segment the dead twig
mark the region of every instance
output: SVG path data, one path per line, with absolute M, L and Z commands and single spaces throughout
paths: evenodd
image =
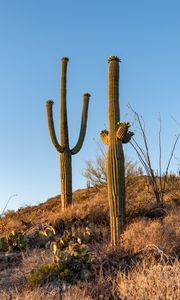
M 129 105 L 128 104 L 128 108 L 132 111 L 134 115 L 134 119 L 135 119 L 139 127 L 143 141 L 144 148 L 138 144 L 138 143 L 133 137 L 130 143 L 136 152 L 140 161 L 142 164 L 145 170 L 149 180 L 151 187 L 156 199 L 158 205 L 163 202 L 166 189 L 169 167 L 174 154 L 175 149 L 179 138 L 180 134 L 177 135 L 171 150 L 168 162 L 165 171 L 164 176 L 162 173 L 162 145 L 161 138 L 162 124 L 160 114 L 159 115 L 159 121 L 160 125 L 158 139 L 159 137 L 159 174 L 156 176 L 152 167 L 151 158 L 150 158 L 148 142 L 147 137 L 145 130 L 145 123 L 142 117 Z

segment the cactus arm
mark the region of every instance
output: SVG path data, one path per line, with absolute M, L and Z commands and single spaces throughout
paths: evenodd
M 81 147 L 82 147 L 86 132 L 87 122 L 88 110 L 90 94 L 86 93 L 85 93 L 83 97 L 83 107 L 82 112 L 81 127 L 79 137 L 77 143 L 73 149 L 72 147 L 71 153 L 72 155 L 76 154 L 80 151 Z
M 54 146 L 59 153 L 63 153 L 63 147 L 60 146 L 56 137 L 55 128 L 54 129 L 53 114 L 53 109 L 52 111 L 53 102 L 52 100 L 48 100 L 46 103 L 46 107 L 48 123 L 48 127 L 51 139 L 52 142 Z
M 69 148 L 69 141 L 68 130 L 68 126 L 67 109 L 66 98 L 67 90 L 66 92 L 67 74 L 67 65 L 69 60 L 67 57 L 63 57 L 61 60 L 61 67 L 62 65 L 61 72 L 61 79 L 60 98 L 60 142 L 63 147 Z

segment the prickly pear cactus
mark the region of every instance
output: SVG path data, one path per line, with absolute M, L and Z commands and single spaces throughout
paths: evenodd
M 26 236 L 22 233 L 20 232 L 12 231 L 9 235 L 5 237 L 1 237 L 0 240 L 0 251 L 6 252 L 10 252 L 12 250 L 24 250 L 28 248 Z
M 63 278 L 70 277 L 76 277 L 82 280 L 88 279 L 90 275 L 89 266 L 90 268 L 90 259 L 89 248 L 87 244 L 90 241 L 91 237 L 94 233 L 93 228 L 87 226 L 81 234 L 76 231 L 69 231 L 71 232 L 66 231 L 63 236 L 55 239 L 50 245 L 50 249 L 53 255 L 54 261 L 57 265 L 60 272 L 60 276 Z

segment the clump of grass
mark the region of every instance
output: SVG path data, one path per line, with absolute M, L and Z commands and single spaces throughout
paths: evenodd
M 117 296 L 121 299 L 136 300 L 144 299 L 148 300 L 155 299 L 165 299 L 169 300 L 171 299 L 176 300 L 180 299 L 179 279 L 180 277 L 180 263 L 176 260 L 173 265 L 151 264 L 150 266 L 145 263 L 135 268 L 127 274 L 120 272 L 117 275 L 116 279 L 113 284 L 114 286 L 114 291 Z
M 162 220 L 158 220 L 154 221 L 146 219 L 141 219 L 134 222 L 129 225 L 126 230 L 122 236 L 122 246 L 125 252 L 130 253 L 134 253 L 139 251 L 143 248 L 149 244 L 154 244 L 159 247 L 164 251 L 169 254 L 177 255 L 177 252 L 180 245 L 179 215 L 178 211 L 172 213 L 168 215 Z
M 27 278 L 28 282 L 31 284 L 41 284 L 49 280 L 53 276 L 57 276 L 59 272 L 59 270 L 57 266 L 55 265 L 42 264 L 39 268 L 35 269 L 32 269 L 30 273 Z

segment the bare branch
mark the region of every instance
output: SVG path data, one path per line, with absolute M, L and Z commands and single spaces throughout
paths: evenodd
M 145 123 L 142 117 L 129 105 L 128 106 L 129 108 L 132 112 L 140 130 L 143 141 L 144 147 L 145 149 L 142 148 L 137 141 L 133 138 L 132 137 L 132 142 L 130 142 L 130 143 L 136 152 L 140 161 L 142 164 L 145 170 L 149 180 L 151 187 L 156 199 L 157 203 L 158 204 L 163 201 L 167 179 L 170 164 L 180 135 L 179 133 L 175 140 L 175 141 L 172 148 L 165 172 L 165 176 L 162 175 L 162 144 L 161 137 L 162 127 L 162 123 L 160 113 L 159 116 L 159 125 L 160 125 L 158 138 L 159 140 L 159 168 L 158 172 L 159 176 L 157 174 L 156 177 L 152 167 L 151 160 L 149 152 L 149 148 L 148 144 L 147 137 L 145 130 Z

